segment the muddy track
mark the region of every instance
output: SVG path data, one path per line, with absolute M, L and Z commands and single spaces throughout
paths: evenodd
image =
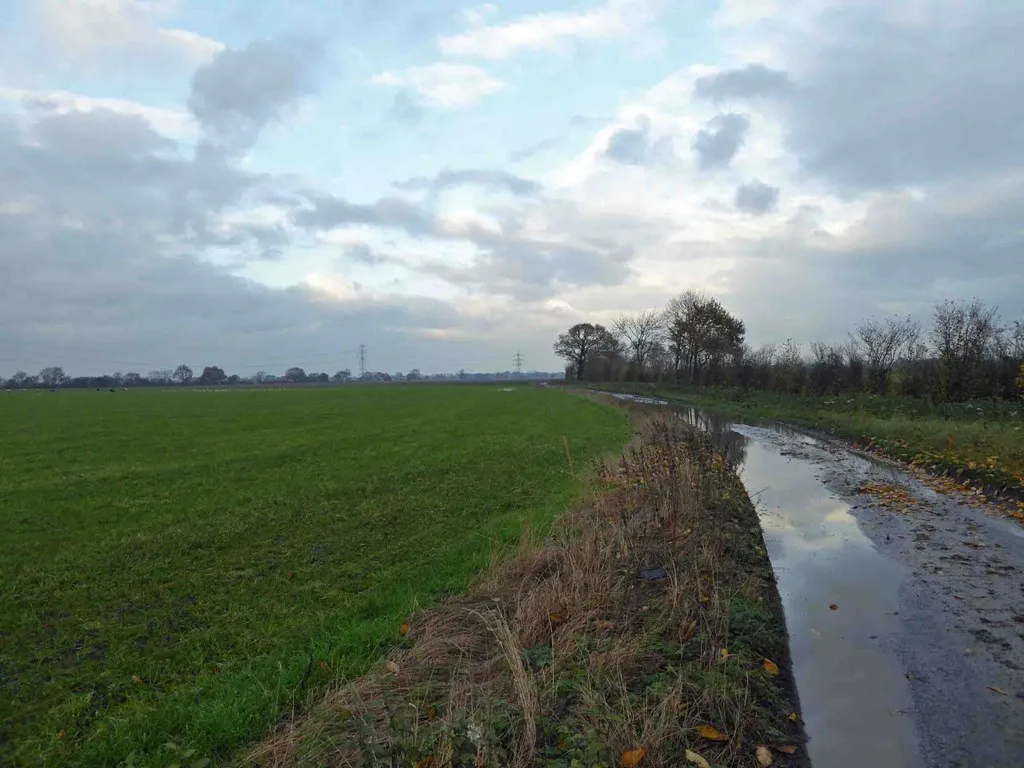
M 1019 768 L 1024 765 L 1024 526 L 965 496 L 940 493 L 893 464 L 872 459 L 842 443 L 776 424 L 747 425 L 704 411 L 673 405 L 684 419 L 710 432 L 733 458 L 758 509 L 784 606 L 797 685 L 809 740 L 809 755 L 814 768 L 925 766 L 929 768 Z

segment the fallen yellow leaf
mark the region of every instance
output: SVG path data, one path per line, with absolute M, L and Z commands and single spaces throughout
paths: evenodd
M 621 766 L 624 768 L 633 768 L 641 764 L 647 752 L 642 748 L 638 748 L 630 751 L 623 752 L 621 758 Z
M 776 676 L 779 674 L 779 669 L 777 665 L 772 660 L 764 659 L 763 665 L 766 672 L 771 675 Z
M 400 635 L 404 636 L 408 634 L 410 630 L 410 627 L 408 623 L 403 623 L 400 627 Z
M 385 666 L 388 672 L 395 674 L 399 672 L 400 668 L 398 664 L 392 660 L 387 661 Z
M 329 667 L 327 663 L 323 660 L 318 661 L 319 667 L 323 672 L 327 672 L 329 671 Z
M 756 748 L 756 757 L 759 765 L 767 768 L 772 765 L 773 760 L 771 752 L 767 746 L 761 745 Z
M 697 753 L 690 750 L 685 750 L 685 757 L 688 762 L 698 766 L 698 768 L 711 768 L 711 767 L 707 760 Z
M 795 711 L 790 713 L 788 717 L 789 720 L 793 722 L 798 722 L 799 718 L 796 712 Z
M 723 648 L 721 649 L 720 650 L 720 656 L 722 660 L 729 658 L 730 654 L 727 648 Z
M 548 618 L 550 623 L 556 625 L 562 622 L 563 618 L 561 614 L 557 612 L 553 612 L 548 614 Z
M 795 754 L 798 748 L 794 745 L 775 745 L 774 747 L 778 752 L 790 755 Z
M 708 740 L 715 741 L 727 741 L 727 737 L 712 726 L 708 725 L 701 725 L 698 729 L 700 736 Z

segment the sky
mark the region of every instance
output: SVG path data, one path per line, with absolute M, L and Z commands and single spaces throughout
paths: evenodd
M 664 306 L 675 293 L 692 288 L 709 292 L 746 321 L 750 343 L 840 341 L 859 320 L 899 313 L 927 318 L 937 300 L 977 297 L 998 306 L 1006 320 L 1024 318 L 1024 81 L 1017 48 L 1024 35 L 1024 8 L 1018 0 L 720 0 L 515 0 L 480 4 L 434 0 L 7 0 L 0 5 L 0 375 L 60 364 L 71 375 L 217 365 L 233 372 L 356 369 L 358 345 L 366 344 L 368 369 L 388 371 L 508 370 L 518 349 L 528 369 L 560 370 L 551 343 L 568 326 Z

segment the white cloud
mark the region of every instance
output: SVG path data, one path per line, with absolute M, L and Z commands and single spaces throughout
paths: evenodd
M 504 59 L 522 50 L 555 50 L 575 40 L 604 40 L 629 36 L 646 27 L 654 18 L 661 3 L 657 0 L 608 0 L 604 4 L 583 12 L 552 12 L 538 13 L 507 22 L 488 25 L 477 15 L 471 28 L 459 34 L 442 37 L 439 43 L 442 52 L 447 55 L 475 56 L 492 59 Z
M 174 0 L 38 0 L 36 8 L 44 37 L 49 42 L 54 53 L 76 64 L 92 64 L 118 54 L 145 57 L 175 56 L 191 63 L 205 61 L 224 48 L 223 44 L 194 32 L 165 26 L 164 22 L 174 15 L 180 5 Z
M 203 36 L 191 31 L 173 28 L 161 29 L 156 30 L 157 35 L 170 46 L 177 46 L 191 59 L 198 61 L 206 61 L 224 49 L 225 45 L 219 41 Z
M 0 86 L 0 101 L 16 102 L 29 111 L 45 110 L 59 114 L 104 110 L 126 115 L 136 115 L 142 117 L 159 133 L 169 138 L 182 139 L 193 137 L 198 129 L 189 112 L 145 104 L 127 99 L 85 96 L 62 90 L 32 90 Z
M 392 87 L 406 87 L 415 90 L 426 103 L 432 106 L 448 109 L 458 109 L 472 106 L 487 96 L 496 93 L 505 87 L 505 83 L 476 66 L 440 62 L 430 65 L 410 68 L 399 71 L 385 71 L 374 76 L 371 82 L 376 85 Z

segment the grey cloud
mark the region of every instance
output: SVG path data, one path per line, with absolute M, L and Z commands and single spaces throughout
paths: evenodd
M 170 367 L 178 363 L 221 365 L 234 372 L 279 371 L 296 364 L 320 370 L 353 366 L 343 350 L 329 356 L 324 350 L 338 350 L 338 338 L 357 339 L 370 345 L 376 364 L 388 368 L 461 364 L 444 345 L 421 338 L 422 328 L 451 328 L 464 323 L 458 311 L 445 302 L 424 298 L 380 298 L 358 290 L 341 302 L 306 287 L 272 289 L 244 279 L 201 259 L 213 247 L 238 251 L 253 243 L 265 251 L 286 245 L 292 233 L 274 224 L 246 223 L 226 228 L 216 215 L 248 208 L 266 184 L 283 204 L 298 197 L 281 193 L 282 180 L 243 174 L 220 162 L 198 164 L 175 153 L 145 154 L 142 147 L 163 150 L 135 120 L 122 115 L 69 113 L 65 124 L 0 114 L 0 182 L 0 250 L 4 255 L 4 279 L 0 281 L 0 355 L 4 368 L 32 370 L 57 363 L 73 374 Z M 128 138 L 122 152 L 91 133 L 102 121 L 112 137 Z M 375 209 L 385 218 L 399 210 L 385 202 Z
M 471 266 L 452 266 L 438 262 L 427 264 L 423 269 L 452 283 L 482 287 L 491 293 L 505 295 L 525 301 L 545 299 L 566 288 L 596 285 L 618 285 L 631 274 L 629 264 L 633 256 L 632 250 L 627 248 L 597 248 L 504 235 L 492 236 L 481 232 L 472 238 L 483 250 Z
M 312 86 L 312 71 L 322 54 L 322 45 L 316 41 L 280 41 L 258 40 L 241 49 L 225 49 L 197 70 L 193 76 L 188 106 L 206 133 L 206 138 L 224 151 L 241 152 L 248 149 L 267 125 L 281 117 L 284 109 L 309 92 Z
M 704 170 L 727 166 L 741 147 L 749 128 L 749 119 L 743 115 L 734 113 L 719 114 L 707 123 L 705 128 L 700 130 L 694 140 L 692 147 L 697 154 L 699 167 Z
M 600 222 L 587 222 L 574 215 L 575 207 L 563 202 L 539 203 L 547 213 L 554 215 L 553 235 L 549 238 L 525 234 L 524 213 L 507 212 L 496 230 L 474 222 L 452 229 L 424 209 L 408 201 L 387 197 L 371 205 L 354 204 L 339 198 L 310 196 L 311 205 L 295 212 L 292 218 L 296 226 L 323 231 L 352 224 L 365 224 L 394 229 L 419 238 L 473 244 L 480 252 L 469 266 L 454 266 L 435 260 L 416 265 L 401 261 L 408 268 L 436 276 L 451 283 L 482 288 L 487 292 L 527 299 L 546 298 L 563 288 L 590 285 L 616 285 L 629 276 L 633 251 L 619 244 L 631 234 L 624 222 L 612 222 L 615 237 L 594 236 L 592 230 L 600 228 Z M 364 263 L 400 263 L 398 259 L 358 246 L 344 255 Z M 642 240 L 644 234 L 633 231 L 632 238 Z
M 608 119 L 599 115 L 581 114 L 575 114 L 569 118 L 569 125 L 573 127 L 589 127 L 599 125 L 608 122 Z
M 569 217 L 569 206 L 528 197 L 540 212 L 560 213 L 544 237 L 527 234 L 522 212 L 493 210 L 500 228 L 443 226 L 426 208 L 398 197 L 363 204 L 349 202 L 274 176 L 249 173 L 228 162 L 230 156 L 203 145 L 192 157 L 133 116 L 105 113 L 40 114 L 0 118 L 0 230 L 0 250 L 6 254 L 5 279 L 0 282 L 0 355 L 11 368 L 59 364 L 74 372 L 216 363 L 245 374 L 257 366 L 273 371 L 294 363 L 324 369 L 335 363 L 314 360 L 326 348 L 336 349 L 339 334 L 388 351 L 389 367 L 465 367 L 442 342 L 423 342 L 424 329 L 501 334 L 502 328 L 473 320 L 472 327 L 449 303 L 423 298 L 382 298 L 350 284 L 341 302 L 311 288 L 272 289 L 243 279 L 205 260 L 274 258 L 312 233 L 350 224 L 366 224 L 430 239 L 472 244 L 480 253 L 467 270 L 429 264 L 423 272 L 452 279 L 456 284 L 528 300 L 544 298 L 569 285 L 614 285 L 628 276 L 631 252 L 618 245 L 626 234 Z M 270 204 L 289 214 L 285 224 L 250 219 L 250 212 Z M 373 264 L 392 263 L 393 256 L 356 248 L 347 257 Z M 483 342 L 474 348 L 479 359 L 489 360 L 490 347 Z M 547 350 L 549 329 L 541 329 L 542 345 Z
M 365 224 L 401 230 L 415 236 L 431 234 L 438 228 L 434 216 L 414 203 L 398 198 L 383 198 L 371 204 L 355 204 L 341 198 L 309 191 L 307 198 L 310 204 L 294 211 L 291 218 L 295 226 L 322 231 L 353 224 Z
M 379 252 L 365 243 L 357 243 L 344 248 L 341 257 L 342 262 L 354 262 L 368 266 L 393 265 L 406 265 L 405 261 L 393 255 Z
M 527 146 L 520 149 L 509 152 L 508 157 L 509 161 L 515 163 L 521 162 L 531 158 L 556 146 L 560 143 L 560 139 L 556 138 L 548 138 Z
M 435 194 L 461 186 L 477 186 L 489 189 L 506 191 L 514 195 L 523 196 L 536 196 L 542 191 L 541 185 L 537 182 L 519 177 L 505 171 L 478 169 L 469 169 L 465 170 L 443 170 L 432 178 L 418 177 L 402 182 L 395 182 L 394 186 L 399 189 L 408 190 L 428 190 Z
M 641 166 L 669 165 L 675 161 L 676 157 L 672 138 L 667 136 L 655 141 L 651 140 L 649 120 L 641 119 L 635 129 L 621 129 L 612 134 L 603 153 L 605 157 L 620 163 Z
M 936 301 L 977 296 L 999 307 L 1005 319 L 1024 318 L 1024 273 L 1020 268 L 1020 243 L 992 241 L 993 234 L 1019 231 L 1019 212 L 1024 206 L 1024 186 L 995 181 L 960 186 L 956 182 L 933 188 L 931 197 L 917 200 L 909 196 L 886 196 L 868 210 L 864 219 L 846 234 L 826 235 L 818 230 L 820 218 L 811 211 L 801 211 L 784 233 L 756 242 L 742 241 L 718 246 L 740 265 L 727 275 L 728 295 L 747 322 L 756 343 L 786 339 L 841 341 L 856 321 L 872 315 L 910 313 L 927 320 Z M 986 203 L 961 216 L 956 212 L 981 199 Z
M 729 70 L 697 78 L 694 83 L 694 93 L 697 98 L 707 99 L 715 103 L 735 99 L 753 99 L 759 97 L 785 94 L 793 88 L 793 83 L 785 72 L 768 68 L 760 64 L 751 64 L 742 68 Z
M 158 136 L 136 116 L 96 110 L 55 115 L 43 114 L 25 120 L 10 141 L 0 142 L 0 165 L 10 172 L 0 176 L 0 198 L 19 204 L 43 205 L 53 216 L 95 223 L 108 227 L 130 226 L 136 230 L 166 233 L 201 247 L 213 228 L 212 223 L 221 212 L 246 200 L 252 201 L 260 198 L 263 179 L 215 161 L 191 161 L 183 157 L 173 142 Z M 18 121 L 12 118 L 7 124 L 16 125 Z
M 928 4 L 914 24 L 901 24 L 876 9 L 849 5 L 821 19 L 812 36 L 793 36 L 792 54 L 805 72 L 798 90 L 783 108 L 790 149 L 800 158 L 806 170 L 846 190 L 926 184 L 960 177 L 973 178 L 1024 164 L 1024 79 L 1021 75 L 1019 49 L 1024 33 L 1024 17 L 1016 0 Z
M 36 120 L 33 129 L 34 135 L 41 145 L 67 155 L 86 155 L 101 156 L 122 155 L 135 156 L 161 152 L 175 149 L 175 143 L 156 133 L 142 116 L 118 113 L 103 109 L 97 109 L 86 112 L 61 113 L 54 111 L 45 111 L 45 102 L 35 102 L 32 110 L 43 113 Z
M 776 206 L 779 196 L 779 188 L 770 186 L 756 179 L 748 183 L 739 185 L 735 191 L 734 203 L 737 209 L 756 215 L 764 214 Z
M 398 92 L 395 96 L 389 114 L 390 118 L 399 123 L 410 126 L 415 126 L 421 123 L 426 111 L 422 104 L 411 94 L 404 90 Z

